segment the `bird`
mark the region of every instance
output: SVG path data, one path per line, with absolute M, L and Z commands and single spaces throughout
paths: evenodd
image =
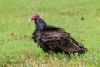
M 62 28 L 51 25 L 48 25 L 38 14 L 34 14 L 29 18 L 29 22 L 30 21 L 34 20 L 35 22 L 35 27 L 36 25 L 35 29 L 36 28 L 33 32 L 32 35 L 32 39 L 33 39 L 36 44 L 37 42 L 37 44 L 41 49 L 42 47 L 42 50 L 46 53 L 50 54 L 51 55 L 59 53 L 64 53 L 68 55 L 70 55 L 72 53 L 85 54 L 83 53 L 87 52 L 87 48 L 85 48 L 83 44 L 77 41 L 71 36 L 69 32 L 67 32 Z

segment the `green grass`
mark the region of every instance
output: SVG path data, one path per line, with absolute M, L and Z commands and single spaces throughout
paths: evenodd
M 15 0 L 1 0 L 0 3 L 0 67 L 4 66 L 11 67 L 100 67 L 100 1 L 96 0 L 76 0 L 78 1 L 70 0 L 71 1 L 64 0 L 58 1 L 60 0 L 49 1 L 51 0 L 19 0 L 21 1 Z M 49 55 L 44 53 L 41 48 L 38 47 L 36 43 L 33 42 L 33 40 L 31 40 L 31 35 L 33 31 L 35 28 L 34 22 L 30 22 L 30 24 L 29 25 L 28 20 L 32 14 L 37 13 L 48 23 L 46 24 L 52 25 L 63 28 L 67 31 L 71 33 L 71 37 L 72 36 L 78 41 L 83 43 L 86 48 L 88 48 L 88 52 L 81 57 L 80 57 L 76 55 L 71 57 L 71 59 L 70 59 L 64 54 L 59 54 L 52 56 Z M 84 20 L 81 20 L 82 17 L 84 17 Z

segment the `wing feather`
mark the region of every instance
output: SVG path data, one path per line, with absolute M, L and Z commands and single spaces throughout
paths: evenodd
M 69 35 L 70 34 L 66 32 L 62 29 L 59 29 L 55 30 L 49 30 L 43 31 L 41 38 L 41 40 L 46 41 L 44 42 L 51 41 L 62 40 L 68 37 Z
M 41 32 L 35 31 L 33 34 L 33 38 L 35 41 L 39 41 L 37 42 L 40 47 L 46 52 L 51 52 L 48 50 L 50 50 L 56 53 L 64 51 L 65 52 L 79 52 L 81 50 L 82 52 L 82 49 L 85 53 L 86 49 L 85 47 L 84 49 L 84 47 L 81 43 L 77 42 L 74 38 L 69 35 L 71 34 L 67 32 L 63 29 L 59 28 L 53 28 L 55 27 L 49 28 L 48 26 L 48 29 L 46 29 Z
M 81 49 L 78 42 L 72 37 L 69 35 L 71 34 L 62 29 L 57 29 L 55 30 L 49 30 L 43 31 L 41 38 L 41 41 L 45 42 L 47 46 L 51 49 L 53 48 L 57 49 L 61 49 L 62 51 L 71 52 L 77 52 Z M 52 47 L 51 48 L 51 46 L 52 46 Z

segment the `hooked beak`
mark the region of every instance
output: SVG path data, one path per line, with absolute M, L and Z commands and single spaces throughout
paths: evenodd
M 27 21 L 30 22 L 32 20 L 30 19 Z

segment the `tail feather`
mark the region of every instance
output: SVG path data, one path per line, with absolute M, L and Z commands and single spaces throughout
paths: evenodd
M 68 52 L 79 52 L 77 53 L 82 54 L 86 52 L 87 50 L 88 49 L 84 48 L 83 44 L 77 42 L 74 38 L 70 37 L 69 36 L 66 40 L 65 45 L 64 47 L 63 44 L 61 49 Z

